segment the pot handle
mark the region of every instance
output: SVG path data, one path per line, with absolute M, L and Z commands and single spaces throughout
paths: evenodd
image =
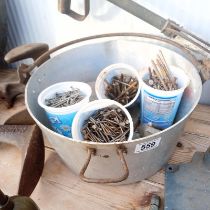
M 127 153 L 126 152 L 125 148 L 119 147 L 117 149 L 117 155 L 119 156 L 121 163 L 122 161 L 122 165 L 124 172 L 125 173 L 121 176 L 116 178 L 96 179 L 98 178 L 89 178 L 84 175 L 89 165 L 92 155 L 95 155 L 96 153 L 96 149 L 94 148 L 88 148 L 88 155 L 87 159 L 80 172 L 80 175 L 79 175 L 82 180 L 89 183 L 116 183 L 121 182 L 127 179 L 129 175 L 129 170 L 123 153 Z
M 4 60 L 8 63 L 10 63 L 22 60 L 23 59 L 32 58 L 34 61 L 43 54 L 49 50 L 49 46 L 47 44 L 43 43 L 33 43 L 31 44 L 27 44 L 16 47 L 11 50 L 5 55 Z
M 7 106 L 8 108 L 12 107 L 16 97 L 21 94 L 23 94 L 25 89 L 25 85 L 30 77 L 31 75 L 29 70 L 28 72 L 29 65 L 23 64 L 21 64 L 17 69 L 17 76 L 16 81 L 14 80 L 10 80 L 9 73 L 7 70 L 3 72 L 3 77 L 4 75 L 8 75 L 8 76 L 5 81 L 2 82 L 0 86 L 0 98 L 4 99 L 5 102 L 6 100 Z M 47 44 L 43 43 L 33 43 L 31 44 L 27 44 L 19 46 L 11 50 L 5 55 L 4 60 L 8 63 L 19 61 L 23 59 L 31 58 L 35 61 L 36 60 L 43 54 L 49 50 L 49 48 Z M 50 56 L 45 56 L 45 61 L 50 58 L 48 57 Z

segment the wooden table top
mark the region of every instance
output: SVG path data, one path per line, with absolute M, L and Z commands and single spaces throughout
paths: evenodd
M 35 190 L 31 196 L 41 209 L 42 210 L 96 210 L 149 210 L 149 206 L 152 193 L 155 193 L 161 196 L 163 204 L 164 188 L 164 173 L 163 169 L 148 179 L 134 184 L 118 186 L 112 186 L 86 183 L 82 181 L 68 169 L 59 157 L 51 147 L 46 146 L 46 160 L 43 174 Z M 195 151 L 200 151 L 204 152 L 210 145 L 210 131 L 209 127 L 210 123 L 210 106 L 198 105 L 191 116 L 185 128 L 185 131 L 179 141 L 182 143 L 182 147 L 177 147 L 169 163 L 177 163 L 190 162 Z M 21 162 L 21 154 L 18 149 L 12 146 L 4 144 L 0 144 L 0 187 L 7 195 L 14 195 L 17 190 L 18 180 L 20 172 Z

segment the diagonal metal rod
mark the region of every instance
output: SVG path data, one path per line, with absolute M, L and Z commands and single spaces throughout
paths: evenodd
M 142 6 L 135 2 L 131 0 L 106 0 L 121 8 L 135 16 L 150 24 L 160 30 L 163 28 L 167 20 L 151 11 Z
M 192 33 L 179 26 L 180 25 L 173 21 L 172 20 L 166 19 L 155 13 L 144 7 L 132 0 L 106 0 L 109 2 L 133 15 L 137 17 L 158 29 L 165 35 L 171 38 L 176 38 L 174 37 L 179 36 L 183 39 L 189 42 L 208 53 L 210 53 L 209 46 L 210 48 L 210 43 L 209 43 Z M 63 8 L 59 10 L 60 12 L 66 14 L 65 10 L 66 11 L 69 11 L 69 7 L 72 1 L 68 0 L 59 0 L 58 3 L 59 8 Z M 91 0 L 84 0 L 86 15 L 80 20 L 84 20 L 88 14 L 90 9 L 89 5 L 90 1 Z M 78 20 L 77 18 L 72 15 L 68 13 L 68 15 L 69 15 L 75 19 Z
M 167 36 L 173 38 L 177 36 L 179 36 L 203 50 L 208 53 L 210 53 L 209 46 L 210 48 L 210 44 L 204 40 L 192 33 L 186 30 L 182 27 L 181 27 L 173 21 L 164 19 L 164 18 L 153 12 L 140 5 L 132 0 L 106 0 L 108 1 L 119 7 L 124 10 L 137 17 L 148 23 L 158 29 Z

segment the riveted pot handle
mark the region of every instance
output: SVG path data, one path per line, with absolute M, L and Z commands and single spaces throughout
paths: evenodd
M 31 58 L 35 61 L 38 58 L 43 54 L 49 50 L 49 46 L 47 44 L 43 43 L 30 43 L 32 44 L 27 44 L 16 47 L 11 50 L 5 55 L 4 60 L 8 63 L 10 63 L 18 61 L 29 58 Z
M 90 178 L 84 176 L 86 175 L 84 175 L 88 167 L 92 156 L 96 154 L 96 149 L 92 148 L 89 148 L 88 151 L 88 156 L 86 161 L 80 172 L 80 177 L 83 181 L 91 183 L 116 183 L 121 182 L 127 179 L 129 175 L 129 170 L 123 153 L 125 153 L 125 148 L 123 148 L 119 147 L 118 149 L 117 147 L 117 153 L 119 157 L 122 164 L 122 165 L 124 172 L 122 176 L 115 178 L 108 178 L 104 179 Z

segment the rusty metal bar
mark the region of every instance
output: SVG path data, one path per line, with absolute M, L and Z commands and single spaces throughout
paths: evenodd
M 94 148 L 89 148 L 88 151 L 88 156 L 86 161 L 80 172 L 80 178 L 84 181 L 91 183 L 116 183 L 121 182 L 127 179 L 129 175 L 129 170 L 125 159 L 123 153 L 125 153 L 125 148 L 119 148 L 121 147 L 117 148 L 117 153 L 119 157 L 121 162 L 122 162 L 122 165 L 124 172 L 122 176 L 115 178 L 97 179 L 99 178 L 88 178 L 84 175 L 89 165 L 92 155 L 95 155 L 96 151 Z

